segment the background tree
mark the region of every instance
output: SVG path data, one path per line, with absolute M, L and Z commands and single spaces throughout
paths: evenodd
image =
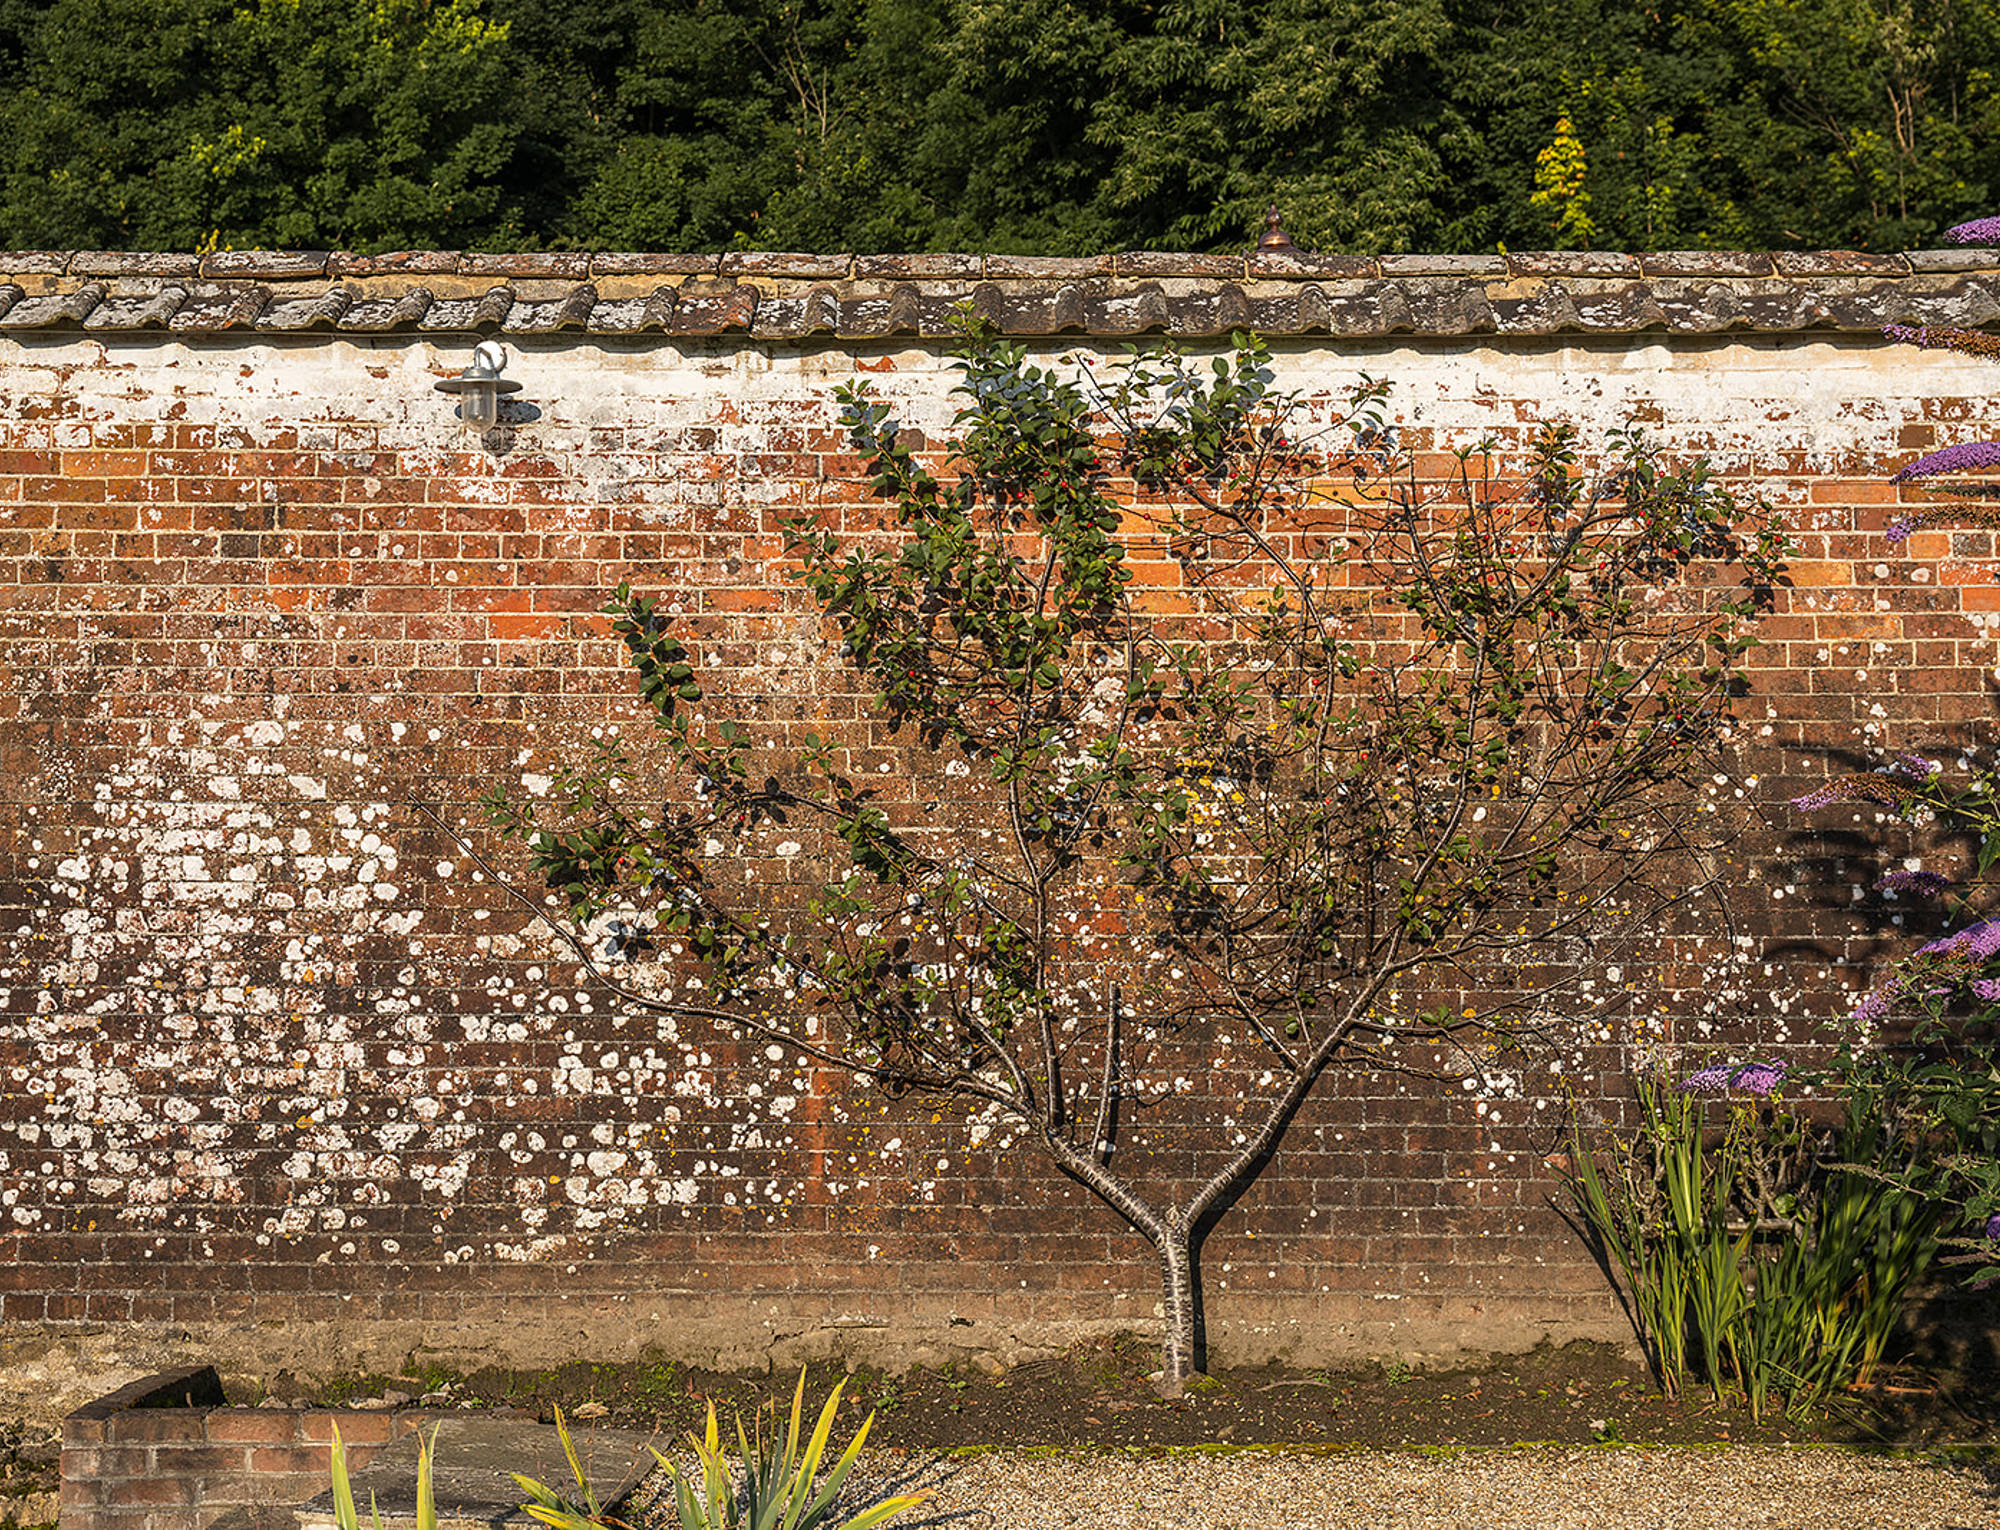
M 934 467 L 859 384 L 843 389 L 844 417 L 887 517 L 879 533 L 848 538 L 808 518 L 788 525 L 799 578 L 835 629 L 872 714 L 831 734 L 754 736 L 655 601 L 621 589 L 607 610 L 657 725 L 655 749 L 606 738 L 558 772 L 549 803 L 489 799 L 491 818 L 560 898 L 575 951 L 629 1004 L 786 1046 L 884 1085 L 992 1107 L 1155 1247 L 1163 1274 L 1163 1391 L 1175 1396 L 1197 1363 L 1197 1260 L 1202 1233 L 1263 1168 L 1315 1082 L 1336 1066 L 1519 1077 L 1538 1038 L 1575 1034 L 1579 980 L 1608 960 L 1635 960 L 1718 881 L 1723 825 L 1707 775 L 1781 551 L 1778 531 L 1695 468 L 1671 471 L 1635 436 L 1615 440 L 1606 472 L 1580 474 L 1573 434 L 1545 427 L 1509 474 L 1491 449 L 1467 450 L 1444 481 L 1424 482 L 1394 445 L 1381 386 L 1362 385 L 1321 451 L 1294 439 L 1306 404 L 1275 390 L 1267 356 L 1251 343 L 1205 369 L 1168 351 L 1079 377 L 1032 365 L 1021 350 L 975 334 L 962 358 L 960 433 Z M 1195 585 L 1191 610 L 1152 618 L 1126 564 L 1127 533 L 1172 538 Z M 1223 1119 L 1189 1118 L 1174 1081 L 1221 1051 L 1244 1085 Z M 1168 1120 L 1185 1128 L 1193 1169 L 1130 1150 Z M 613 976 L 588 938 L 610 917 L 626 959 Z
M 58 0 L 29 24 L 21 6 L 5 14 L 24 65 L 0 109 L 0 125 L 15 148 L 4 175 L 5 236 L 57 247 L 199 249 L 246 244 L 375 248 L 507 240 L 520 219 L 504 175 L 518 129 L 507 108 L 513 93 L 504 27 L 481 15 L 475 0 L 390 0 L 364 7 L 333 0 L 166 0 Z
M 0 114 L 11 143 L 0 221 L 14 246 L 189 247 L 204 240 L 237 245 L 1045 251 L 1244 247 L 1275 196 L 1296 240 L 1323 250 L 1542 248 L 1553 220 L 1532 202 L 1538 159 L 1570 121 L 1597 247 L 1911 247 L 1982 203 L 1995 183 L 1997 0 L 1698 0 L 1674 9 L 1625 0 L 1171 0 L 1074 6 L 1047 0 L 402 0 L 371 8 L 325 0 L 0 0 Z

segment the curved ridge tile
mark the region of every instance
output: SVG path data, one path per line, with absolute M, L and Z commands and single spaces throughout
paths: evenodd
M 585 252 L 462 252 L 457 259 L 457 273 L 470 277 L 498 277 L 516 280 L 554 279 L 583 280 L 589 276 L 591 257 Z
M 1758 331 L 1796 330 L 1815 326 L 1824 320 L 1824 311 L 1810 290 L 1779 282 L 1744 283 L 1735 295 L 1738 308 L 1751 328 Z
M 1214 315 L 1218 333 L 1227 334 L 1251 327 L 1254 322 L 1254 309 L 1242 286 L 1235 283 L 1224 283 L 1218 292 Z
M 551 328 L 558 330 L 587 330 L 590 326 L 592 315 L 598 301 L 598 293 L 593 285 L 586 283 L 581 285 L 557 306 Z
M 1384 278 L 1421 279 L 1504 278 L 1509 274 L 1506 257 L 1499 255 L 1439 253 L 1382 254 L 1378 260 L 1379 272 Z
M 1088 304 L 1087 327 L 1090 334 L 1113 335 L 1137 335 L 1165 332 L 1170 326 L 1169 308 L 1164 293 L 1157 281 L 1146 281 L 1128 291 L 1101 296 Z
M 319 296 L 275 301 L 258 316 L 257 327 L 262 330 L 295 332 L 336 328 L 354 301 L 351 294 L 345 287 L 335 286 Z
M 636 333 L 644 328 L 645 314 L 647 300 L 638 296 L 619 299 L 599 300 L 592 309 L 587 328 L 593 333 L 620 335 Z
M 993 281 L 983 281 L 973 288 L 970 299 L 974 315 L 990 323 L 998 325 L 1006 308 L 1007 300 L 1000 286 Z
M 17 276 L 33 275 L 50 276 L 62 276 L 67 270 L 72 257 L 69 252 L 54 250 L 17 250 L 0 252 L 0 271 Z
M 721 258 L 717 253 L 704 255 L 642 252 L 600 252 L 589 257 L 589 273 L 593 278 L 611 276 L 683 276 L 713 275 L 718 271 Z
M 733 329 L 749 330 L 755 318 L 758 295 L 755 287 L 735 286 L 719 291 L 692 293 L 684 288 L 672 318 L 671 333 L 685 335 L 718 335 Z
M 25 297 L 24 289 L 13 282 L 0 283 L 0 317 L 4 317 L 9 312 Z
M 888 297 L 874 295 L 863 297 L 849 297 L 842 300 L 836 334 L 848 338 L 872 338 L 886 335 L 890 321 L 890 306 Z
M 103 282 L 90 282 L 72 292 L 28 298 L 14 306 L 0 321 L 0 326 L 12 329 L 68 327 L 82 324 L 108 295 L 108 288 Z
M 1328 306 L 1330 327 L 1336 335 L 1360 338 L 1382 336 L 1416 327 L 1399 283 L 1380 280 L 1357 280 L 1322 284 L 1322 297 Z
M 169 320 L 169 328 L 176 332 L 219 332 L 252 326 L 270 299 L 269 289 L 261 285 L 241 286 L 204 283 L 190 288 L 186 301 Z
M 2000 318 L 2000 283 L 1990 276 L 1953 275 L 1944 277 L 1929 276 L 1892 284 L 1894 291 L 1884 305 L 1880 322 L 1979 328 Z
M 423 333 L 464 333 L 475 329 L 475 317 L 480 305 L 480 299 L 441 299 L 431 305 L 417 327 Z
M 1732 285 L 1724 281 L 1691 278 L 1658 280 L 1651 283 L 1653 297 L 1674 330 L 1694 333 L 1713 333 L 1749 325 Z
M 1080 256 L 989 255 L 984 256 L 984 274 L 990 279 L 1020 279 L 1044 281 L 1073 281 L 1079 279 L 1109 276 L 1112 271 L 1112 257 L 1108 255 Z
M 345 311 L 338 321 L 340 330 L 351 332 L 384 332 L 420 325 L 436 300 L 429 289 L 419 285 L 396 297 L 364 300 L 355 303 Z
M 1420 277 L 1397 282 L 1413 321 L 1424 332 L 1442 335 L 1493 332 L 1499 328 L 1492 306 L 1480 284 L 1446 278 Z
M 1669 325 L 1668 317 L 1654 298 L 1650 285 L 1642 281 L 1597 280 L 1579 279 L 1562 283 L 1573 312 L 1575 328 L 1600 332 L 1633 332 Z
M 1816 251 L 1778 251 L 1771 256 L 1777 275 L 1789 277 L 1861 276 L 1906 276 L 1911 268 L 1907 257 L 1900 253 L 1878 253 L 1849 250 L 1820 250 Z
M 679 297 L 678 289 L 670 285 L 662 285 L 646 298 L 641 328 L 649 331 L 664 332 L 670 330 Z
M 796 337 L 832 333 L 838 329 L 841 316 L 840 303 L 833 286 L 820 282 L 805 292 L 780 295 L 764 294 L 757 305 L 755 332 L 760 335 Z
M 1243 279 L 1248 275 L 1248 261 L 1245 255 L 1205 254 L 1188 252 L 1126 251 L 1113 256 L 1113 269 L 1120 278 L 1147 277 L 1203 277 Z
M 1331 333 L 1333 326 L 1332 308 L 1320 286 L 1315 284 L 1302 287 L 1298 294 L 1297 324 L 1299 333 Z
M 924 253 L 857 255 L 854 260 L 854 275 L 857 280 L 892 279 L 975 280 L 982 275 L 982 256 L 973 253 L 936 252 Z
M 113 296 L 97 307 L 83 322 L 86 330 L 111 332 L 169 328 L 173 317 L 186 300 L 186 289 L 178 284 L 170 284 L 153 292 L 128 296 Z
M 483 331 L 497 330 L 505 326 L 516 300 L 512 286 L 499 285 L 489 289 L 474 305 L 468 327 Z
M 499 328 L 503 334 L 527 334 L 552 332 L 557 328 L 563 305 L 563 299 L 551 299 L 538 301 L 521 299 L 517 294 Z
M 1505 267 L 1516 277 L 1615 277 L 1638 278 L 1644 273 L 1638 256 L 1617 252 L 1577 251 L 1510 251 L 1504 257 Z
M 1647 276 L 1698 280 L 1704 278 L 1762 278 L 1771 276 L 1774 270 L 1773 257 L 1769 252 L 1708 250 L 1646 251 L 1638 255 L 1642 269 Z
M 1813 283 L 1811 290 L 1820 323 L 1845 332 L 1865 332 L 1879 329 L 1884 322 L 1884 315 L 1891 306 L 1890 298 L 1895 282 L 1866 278 L 1845 278 Z
M 925 307 L 921 288 L 913 282 L 900 282 L 892 290 L 888 299 L 887 334 L 919 336 L 925 332 Z
M 1303 279 L 1310 280 L 1341 279 L 1370 280 L 1382 275 L 1380 264 L 1376 257 L 1318 253 L 1293 249 L 1251 250 L 1246 257 L 1235 257 L 1244 262 L 1244 273 L 1251 279 Z
M 400 275 L 451 275 L 456 273 L 460 257 L 458 251 L 390 251 L 368 257 L 349 252 L 335 252 L 328 261 L 328 272 L 333 276 L 358 278 Z
M 1546 334 L 1577 326 L 1579 322 L 1578 310 L 1566 284 L 1558 280 L 1533 280 L 1512 283 L 1488 298 L 1500 330 L 1505 333 Z
M 1304 330 L 1302 295 L 1297 289 L 1281 290 L 1275 291 L 1260 291 L 1244 296 L 1250 315 L 1243 325 L 1231 325 L 1232 329 L 1243 328 L 1265 335 L 1298 334 Z

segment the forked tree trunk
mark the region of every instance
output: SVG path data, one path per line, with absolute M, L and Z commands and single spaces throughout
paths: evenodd
M 1164 1325 L 1159 1396 L 1169 1400 L 1181 1398 L 1189 1378 L 1196 1374 L 1196 1338 L 1195 1277 L 1190 1230 L 1177 1221 L 1169 1221 L 1157 1239 L 1162 1275 Z

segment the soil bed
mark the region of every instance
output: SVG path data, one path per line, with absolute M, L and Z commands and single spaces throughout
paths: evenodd
M 928 1451 L 984 1447 L 1120 1448 L 1282 1445 L 1451 1448 L 1525 1443 L 1750 1444 L 2000 1445 L 2000 1389 L 1990 1373 L 1936 1375 L 1905 1368 L 1824 1413 L 1788 1419 L 1775 1405 L 1761 1421 L 1698 1392 L 1670 1402 L 1653 1387 L 1645 1368 L 1614 1346 L 1578 1343 L 1456 1368 L 1413 1372 L 1398 1364 L 1339 1371 L 1233 1370 L 1202 1378 L 1175 1404 L 1159 1400 L 1147 1375 L 1158 1362 L 1152 1344 L 1127 1335 L 994 1375 L 971 1366 L 893 1376 L 814 1365 L 806 1382 L 812 1414 L 837 1381 L 847 1376 L 839 1441 L 873 1410 L 872 1446 Z M 656 1430 L 671 1441 L 698 1427 L 710 1398 L 724 1424 L 774 1399 L 788 1409 L 796 1375 L 723 1375 L 660 1362 L 569 1366 L 551 1372 L 484 1370 L 466 1378 L 418 1368 L 400 1377 L 364 1377 L 308 1392 L 281 1375 L 268 1388 L 268 1399 L 335 1404 L 513 1407 L 552 1421 L 557 1406 L 574 1422 Z

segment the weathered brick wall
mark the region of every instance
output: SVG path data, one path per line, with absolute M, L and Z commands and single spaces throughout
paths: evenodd
M 296 1518 L 271 1516 L 271 1507 L 288 1510 L 327 1489 L 332 1442 L 337 1429 L 349 1470 L 360 1471 L 389 1443 L 428 1422 L 423 1412 L 386 1413 L 226 1406 L 218 1373 L 205 1365 L 144 1377 L 71 1413 L 62 1423 L 60 1521 L 65 1530 L 203 1530 L 221 1524 L 247 1530 L 261 1523 L 295 1523 Z
M 0 338 L 0 914 L 0 1335 L 136 1371 L 185 1356 L 243 1370 L 396 1368 L 408 1352 L 537 1362 L 642 1351 L 753 1364 L 835 1349 L 894 1362 L 1045 1345 L 1094 1326 L 1149 1326 L 1158 1283 L 1147 1249 L 1085 1194 L 1010 1147 L 1007 1127 L 849 1086 L 793 1059 L 619 1011 L 407 804 L 419 797 L 460 816 L 488 783 L 529 783 L 589 729 L 631 716 L 630 691 L 593 611 L 621 579 L 669 594 L 764 716 L 839 705 L 814 670 L 822 636 L 785 576 L 777 517 L 859 500 L 830 392 L 857 368 L 933 439 L 950 426 L 949 373 L 933 341 L 554 333 L 513 338 L 521 408 L 496 450 L 461 439 L 431 382 L 465 362 L 466 336 L 78 330 L 73 323 Z M 1802 553 L 1760 659 L 1751 766 L 1772 803 L 1882 747 L 1964 742 L 1986 725 L 1996 655 L 1990 533 L 1922 533 L 1891 549 L 1889 472 L 1920 449 L 1993 434 L 1986 367 L 1827 330 L 1708 336 L 1645 334 L 1279 336 L 1282 380 L 1333 397 L 1361 371 L 1396 379 L 1398 417 L 1440 447 L 1554 413 L 1596 432 L 1630 417 L 1792 508 Z M 1558 1094 L 1498 1100 L 1391 1075 L 1331 1078 L 1205 1248 L 1208 1332 L 1217 1360 L 1487 1346 L 1624 1331 L 1597 1272 L 1550 1207 Z M 1727 1028 L 1769 1045 L 1810 1042 L 1884 938 L 1849 908 L 1864 862 L 1830 859 L 1777 808 L 1770 840 L 1745 849 L 1739 946 L 1718 932 L 1653 1004 L 1652 1036 L 1693 1043 Z M 1202 1107 L 1225 1113 L 1240 1050 L 1199 1071 Z M 1622 1086 L 1582 1076 L 1585 1099 Z

